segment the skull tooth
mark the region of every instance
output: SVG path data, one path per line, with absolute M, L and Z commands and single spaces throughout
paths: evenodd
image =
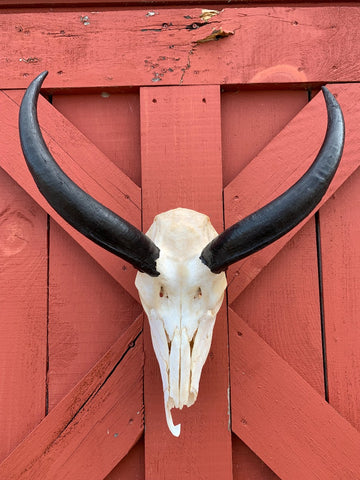
M 184 327 L 181 332 L 181 355 L 180 378 L 180 397 L 179 408 L 182 408 L 184 405 L 189 406 L 189 389 L 190 385 L 191 365 L 190 346 L 188 337 L 187 332 Z
M 180 408 L 179 398 L 180 378 L 181 343 L 180 333 L 178 328 L 176 328 L 174 336 L 171 345 L 169 364 L 169 375 L 170 397 L 173 399 L 175 408 Z
M 213 330 L 215 322 L 216 316 L 209 311 L 200 319 L 198 331 L 195 336 L 192 354 L 192 361 L 191 368 L 192 374 L 190 391 L 193 393 L 196 399 L 197 396 L 202 369 L 208 355 L 210 349 Z

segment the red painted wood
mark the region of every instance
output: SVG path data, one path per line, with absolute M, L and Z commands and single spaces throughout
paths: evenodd
M 274 198 L 295 182 L 304 172 L 316 155 L 323 140 L 326 128 L 326 112 L 323 98 L 318 94 L 271 142 L 262 151 L 227 187 L 224 192 L 226 226 L 230 225 L 259 208 Z M 228 290 L 230 304 L 241 293 L 282 248 L 300 229 L 306 220 L 284 237 L 268 247 L 236 264 L 228 270 L 228 279 L 230 286 Z M 331 85 L 331 91 L 337 95 L 344 113 L 348 139 L 357 134 L 357 120 L 360 91 L 357 85 Z M 340 166 L 328 191 L 320 205 L 324 203 L 336 190 L 356 169 L 359 164 L 359 158 L 354 148 L 346 146 Z
M 82 377 L 141 312 L 141 306 L 133 299 L 94 261 L 54 222 L 50 222 L 50 234 L 49 341 L 49 408 L 53 407 Z M 139 128 L 132 134 L 135 126 L 130 121 L 122 141 L 118 128 L 119 108 L 130 105 L 133 111 L 136 98 L 118 95 L 109 98 L 98 95 L 53 96 L 53 105 L 106 153 L 110 153 L 120 168 L 132 155 L 132 142 L 125 139 L 139 136 Z M 118 139 L 122 150 L 117 147 Z
M 144 440 L 143 435 L 140 439 L 127 455 L 112 471 L 104 480 L 144 480 L 145 471 L 144 460 Z
M 44 132 L 44 136 L 55 158 L 65 171 L 75 182 L 98 200 L 118 214 L 140 228 L 141 213 L 140 208 L 140 189 L 110 161 L 82 134 L 46 101 L 40 98 L 39 103 L 39 120 Z M 56 214 L 44 199 L 37 189 L 24 161 L 18 138 L 18 106 L 24 92 L 8 92 L 0 94 L 0 104 L 3 115 L 0 121 L 0 127 L 8 129 L 9 135 L 4 141 L 0 166 L 36 200 L 88 253 L 136 299 L 139 299 L 134 285 L 135 271 L 129 264 L 101 248 L 77 232 Z
M 240 440 L 234 433 L 232 437 L 233 465 L 233 480 L 278 480 L 279 477 L 274 473 L 271 470 L 258 456 L 247 447 L 245 443 Z
M 143 367 L 142 320 L 141 315 L 92 369 L 0 466 L 0 478 L 11 480 L 21 480 L 37 478 L 68 479 L 103 479 L 129 451 L 139 438 L 143 430 L 142 371 Z
M 127 328 L 141 312 L 141 306 L 131 297 L 72 239 L 54 221 L 50 223 L 49 273 L 49 332 L 48 347 L 49 351 L 48 392 L 49 409 L 53 408 L 88 371 Z
M 232 307 L 245 322 L 265 341 L 320 394 L 324 396 L 323 359 L 322 355 L 321 322 L 319 300 L 318 273 L 315 226 L 315 222 L 312 218 L 288 243 L 273 260 L 235 300 Z
M 110 93 L 105 90 L 100 93 L 94 94 L 62 95 L 53 95 L 52 104 L 85 135 L 124 173 L 139 186 L 141 182 L 140 161 L 140 118 L 139 95 L 135 93 L 118 94 Z
M 360 178 L 360 172 L 358 169 L 352 176 L 335 194 L 320 211 L 321 243 L 323 278 L 327 368 L 329 391 L 329 401 L 334 408 L 360 431 L 360 348 L 359 320 L 360 302 L 358 291 L 360 278 L 360 252 L 359 247 L 360 231 L 359 226 L 360 204 L 359 186 Z M 356 150 L 357 141 L 355 135 L 347 142 L 347 148 Z
M 47 236 L 46 231 L 47 221 L 46 216 L 42 211 L 15 183 L 4 171 L 0 169 L 0 349 L 0 423 L 1 427 L 0 448 L 0 461 L 40 422 L 45 413 L 46 373 L 47 312 Z M 2 131 L 2 139 L 10 134 L 8 129 Z
M 232 426 L 234 432 L 281 478 L 287 479 L 332 480 L 356 478 L 360 477 L 360 433 L 341 416 L 299 375 L 283 360 L 234 312 L 229 309 L 231 369 Z
M 223 176 L 225 185 L 229 184 L 241 171 L 286 125 L 307 103 L 307 92 L 303 90 L 273 90 L 223 92 L 221 97 L 222 123 Z
M 156 214 L 180 206 L 194 209 L 208 214 L 216 228 L 222 229 L 222 190 L 220 122 L 220 94 L 218 86 L 201 87 L 141 89 L 142 183 L 144 229 L 148 228 Z M 149 330 L 145 328 L 145 409 L 146 413 L 145 444 L 145 470 L 147 479 L 165 479 L 170 477 L 183 480 L 189 478 L 226 479 L 231 478 L 231 438 L 229 430 L 228 403 L 227 394 L 228 380 L 227 326 L 225 309 L 223 307 L 218 315 L 209 358 L 203 370 L 198 399 L 195 405 L 177 415 L 174 409 L 174 422 L 182 424 L 180 438 L 173 437 L 167 428 L 164 409 L 162 388 L 158 366 L 152 348 Z
M 321 391 L 322 385 L 322 366 L 320 324 L 319 315 L 316 253 L 315 232 L 312 221 L 311 228 L 307 228 L 306 242 L 299 241 L 300 234 L 279 255 L 250 285 L 235 301 L 232 306 L 247 323 L 253 328 L 281 355 L 292 365 L 307 373 L 310 380 Z M 295 115 L 307 102 L 307 91 L 268 90 L 266 91 L 249 91 L 225 92 L 222 96 L 222 116 L 223 162 L 224 176 L 229 180 L 241 171 L 259 152 Z M 233 440 L 233 470 L 235 479 L 273 479 L 278 477 L 239 439 Z M 312 307 L 315 311 L 316 325 L 311 324 L 308 314 L 309 309 L 302 299 L 308 294 L 312 302 Z M 298 346 L 304 348 L 299 356 Z M 310 277 L 306 269 L 310 269 Z M 295 314 L 296 321 L 292 320 Z
M 319 303 L 317 257 L 314 219 L 311 219 L 288 243 L 273 260 L 236 299 L 232 306 L 241 318 L 245 322 L 293 368 L 318 392 L 324 397 L 324 387 L 320 309 Z M 263 463 L 252 460 L 253 455 L 249 452 L 249 461 L 238 464 L 238 472 L 243 475 L 250 474 L 261 479 L 265 468 Z M 264 478 L 273 478 L 273 474 L 269 472 Z M 246 448 L 242 447 L 240 451 L 243 457 Z
M 82 5 L 87 6 L 95 4 L 97 8 L 104 9 L 110 5 L 113 6 L 109 8 L 120 7 L 128 7 L 129 5 L 135 7 L 139 5 L 143 7 L 156 5 L 160 6 L 179 5 L 185 4 L 190 5 L 201 4 L 200 0 L 105 0 L 103 1 L 95 0 L 37 0 L 34 2 L 31 0 L 4 0 L 1 7 L 13 8 L 26 7 L 30 5 L 42 6 L 47 7 L 51 5 L 53 7 L 60 7 L 65 6 L 69 8 L 71 7 L 75 8 Z M 252 4 L 260 4 L 273 3 L 273 0 L 232 0 L 231 4 L 243 4 L 247 5 Z M 207 4 L 224 5 L 228 6 L 228 1 L 208 0 Z M 339 0 L 335 3 L 339 4 L 343 3 L 348 4 L 356 0 Z M 299 0 L 291 3 L 302 4 L 308 4 L 309 0 Z M 326 0 L 313 0 L 313 4 L 329 3 Z M 288 0 L 277 0 L 277 4 L 288 3 Z
M 29 80 L 45 68 L 50 71 L 46 88 L 91 87 L 110 87 L 142 85 L 219 84 L 292 84 L 357 81 L 359 77 L 359 56 L 360 34 L 356 20 L 359 16 L 359 6 L 331 6 L 293 8 L 268 6 L 248 8 L 227 8 L 200 28 L 190 29 L 192 24 L 202 23 L 200 8 L 160 9 L 147 8 L 135 10 L 95 12 L 91 9 L 65 12 L 38 12 L 35 19 L 32 13 L 9 14 L 0 16 L 0 41 L 8 46 L 0 70 L 0 88 L 25 88 Z M 206 38 L 218 27 L 235 34 L 216 42 L 196 43 Z

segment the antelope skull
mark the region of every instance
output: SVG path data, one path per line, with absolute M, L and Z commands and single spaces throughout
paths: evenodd
M 263 248 L 287 233 L 307 216 L 317 205 L 325 193 L 336 171 L 341 158 L 344 141 L 344 122 L 340 107 L 330 92 L 323 87 L 328 116 L 328 126 L 323 144 L 312 165 L 298 181 L 279 197 L 218 235 L 205 214 L 181 208 L 158 214 L 146 235 L 80 189 L 59 167 L 46 146 L 39 127 L 36 108 L 38 96 L 47 72 L 43 72 L 29 86 L 22 101 L 19 118 L 20 140 L 25 159 L 38 188 L 53 208 L 72 226 L 99 245 L 132 264 L 138 271 L 136 282 L 142 304 L 149 320 L 153 345 L 160 369 L 163 384 L 166 418 L 170 431 L 177 437 L 180 433 L 180 425 L 173 425 L 170 409 L 190 406 L 196 401 L 202 368 L 209 352 L 216 315 L 222 303 L 226 284 L 225 271 L 228 266 Z
M 225 273 L 215 274 L 199 259 L 199 253 L 217 234 L 206 215 L 190 210 L 179 208 L 156 216 L 147 234 L 161 250 L 156 265 L 160 275 L 155 278 L 139 271 L 135 284 L 138 289 L 141 301 L 149 320 L 153 345 L 160 368 L 163 385 L 166 416 L 168 425 L 172 433 L 177 437 L 180 433 L 180 425 L 174 426 L 170 411 L 172 407 L 179 408 L 192 405 L 197 397 L 201 371 L 209 352 L 216 315 L 222 303 L 226 284 Z

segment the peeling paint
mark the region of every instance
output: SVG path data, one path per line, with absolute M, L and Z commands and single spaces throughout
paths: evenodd
M 90 25 L 90 23 L 89 16 L 85 15 L 86 16 L 80 16 L 80 20 L 85 26 Z
M 216 41 L 226 37 L 234 35 L 236 33 L 233 31 L 229 31 L 225 30 L 221 27 L 219 28 L 214 28 L 211 33 L 204 38 L 202 39 L 196 40 L 195 43 L 200 44 L 212 41 Z
M 203 9 L 201 14 L 200 17 L 203 21 L 207 22 L 213 17 L 223 12 L 223 10 L 220 11 L 216 10 Z
M 29 57 L 27 58 L 19 58 L 19 61 L 22 62 L 27 63 L 31 63 L 35 64 L 40 62 L 41 60 L 39 58 L 35 57 Z

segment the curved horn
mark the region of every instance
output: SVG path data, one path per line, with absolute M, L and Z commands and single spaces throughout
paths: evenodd
M 152 276 L 158 276 L 159 274 L 156 269 L 156 260 L 159 256 L 159 249 L 145 234 L 104 206 L 81 189 L 62 171 L 48 150 L 41 133 L 37 116 L 37 101 L 41 86 L 48 72 L 46 70 L 33 80 L 26 92 L 21 104 L 19 118 L 19 127 L 21 144 L 24 156 L 31 173 L 41 193 L 60 216 L 81 233 L 102 247 L 129 262 L 136 268 Z
M 213 273 L 219 273 L 224 270 L 230 265 L 254 253 L 270 244 L 288 232 L 305 218 L 317 205 L 325 193 L 338 167 L 342 154 L 345 134 L 344 121 L 341 109 L 334 97 L 326 88 L 322 87 L 327 109 L 328 123 L 325 139 L 319 152 L 313 163 L 303 176 L 290 188 L 271 202 L 227 229 L 219 235 L 204 248 L 200 257 L 204 264 L 208 266 Z

